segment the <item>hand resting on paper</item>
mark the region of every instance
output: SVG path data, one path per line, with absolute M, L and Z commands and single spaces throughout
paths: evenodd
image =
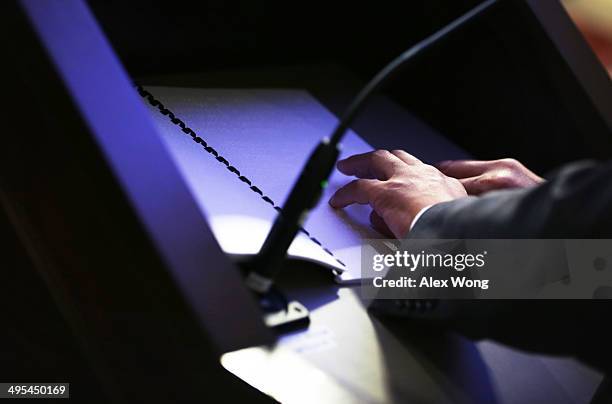
M 358 178 L 336 191 L 329 201 L 331 206 L 338 209 L 353 204 L 369 204 L 372 208 L 370 219 L 373 227 L 385 236 L 400 238 L 407 234 L 415 217 L 422 209 L 439 203 L 453 200 L 471 195 L 480 195 L 491 190 L 535 186 L 544 180 L 515 160 L 507 159 L 488 161 L 459 160 L 442 162 L 436 167 L 424 163 L 403 150 L 386 151 L 378 150 L 352 156 L 338 162 L 337 167 L 341 173 Z
M 441 162 L 435 165 L 442 173 L 448 176 L 459 179 L 467 192 L 471 195 L 479 195 L 494 190 L 517 188 L 526 188 L 542 183 L 543 179 L 528 169 L 518 161 L 514 159 L 508 158 L 488 161 L 466 160 L 450 160 Z
M 423 163 L 412 155 L 400 150 L 391 151 L 378 150 L 371 152 L 352 156 L 338 162 L 337 167 L 341 173 L 359 178 L 337 190 L 328 203 L 335 208 L 343 208 L 354 203 L 370 205 L 373 210 L 370 216 L 373 227 L 384 235 L 400 238 L 406 235 L 413 220 L 420 210 L 431 205 L 468 196 L 460 181 L 442 174 L 437 168 Z

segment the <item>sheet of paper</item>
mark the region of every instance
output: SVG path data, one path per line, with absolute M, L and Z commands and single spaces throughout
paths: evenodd
M 206 89 L 148 86 L 149 91 L 233 167 L 240 173 L 230 171 L 224 163 L 197 143 L 166 115 L 162 115 L 156 107 L 149 105 L 153 117 L 181 172 L 209 220 L 214 233 L 224 251 L 238 257 L 254 254 L 258 251 L 276 214 L 272 205 L 250 187 L 255 186 L 277 206 L 282 205 L 309 154 L 320 139 L 331 133 L 338 119 L 306 91 L 287 89 Z M 370 207 L 355 205 L 341 211 L 332 210 L 327 201 L 334 191 L 352 179 L 334 171 L 319 205 L 311 214 L 304 227 L 310 235 L 300 234 L 289 250 L 290 256 L 318 262 L 343 273 L 339 280 L 350 281 L 360 278 L 360 245 L 362 239 L 381 237 L 369 225 Z M 342 157 L 373 150 L 371 146 L 351 130 L 342 143 Z

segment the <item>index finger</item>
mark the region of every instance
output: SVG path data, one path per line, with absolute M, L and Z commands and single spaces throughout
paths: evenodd
M 361 178 L 370 179 L 387 180 L 392 177 L 397 170 L 404 164 L 398 157 L 385 150 L 378 150 L 376 151 L 354 155 L 345 159 L 341 160 L 337 163 L 338 170 L 347 175 L 352 175 Z
M 334 208 L 339 209 L 354 204 L 370 204 L 374 197 L 377 189 L 377 185 L 381 182 L 371 179 L 359 179 L 353 181 L 346 185 L 338 189 L 330 199 L 329 204 Z

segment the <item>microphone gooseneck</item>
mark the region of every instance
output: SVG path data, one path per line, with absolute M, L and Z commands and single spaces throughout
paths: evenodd
M 340 153 L 339 144 L 355 118 L 362 110 L 371 96 L 384 86 L 404 67 L 418 56 L 490 9 L 498 0 L 486 0 L 404 52 L 388 64 L 366 84 L 353 100 L 341 118 L 330 138 L 323 139 L 311 154 L 276 219 L 260 251 L 249 267 L 251 269 L 246 278 L 246 283 L 249 288 L 259 294 L 267 293 L 273 285 L 274 278 L 280 272 L 287 250 L 307 217 L 310 210 L 316 206 Z
M 370 80 L 357 95 L 343 114 L 331 137 L 330 143 L 335 145 L 339 143 L 357 115 L 363 108 L 372 95 L 391 81 L 400 70 L 409 62 L 424 51 L 435 45 L 455 31 L 486 11 L 500 0 L 486 0 L 423 40 L 419 42 L 405 51 L 389 63 Z

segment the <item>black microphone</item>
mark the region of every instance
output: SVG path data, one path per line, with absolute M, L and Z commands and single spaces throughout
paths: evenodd
M 317 204 L 330 176 L 339 155 L 339 143 L 356 116 L 375 92 L 390 81 L 399 70 L 416 57 L 491 8 L 499 0 L 487 0 L 472 9 L 425 39 L 410 48 L 384 67 L 358 94 L 342 117 L 330 138 L 324 138 L 311 154 L 284 205 L 277 217 L 255 261 L 255 265 L 247 277 L 247 285 L 253 290 L 261 294 L 268 291 L 280 269 L 289 247 L 310 212 Z
M 280 271 L 288 249 L 307 217 L 309 211 L 316 206 L 325 187 L 339 155 L 338 143 L 332 144 L 328 138 L 324 138 L 311 154 L 284 205 L 277 217 L 259 253 L 255 257 L 252 263 L 251 272 L 247 275 L 246 282 L 249 288 L 258 293 L 266 293 L 272 285 L 275 277 Z
M 489 10 L 499 0 L 486 0 L 439 30 L 407 50 L 383 68 L 357 95 L 341 118 L 330 138 L 324 138 L 310 155 L 298 179 L 294 185 L 282 209 L 278 214 L 270 231 L 259 253 L 248 266 L 249 270 L 246 279 L 247 286 L 253 291 L 261 295 L 268 293 L 272 288 L 275 278 L 281 270 L 288 249 L 310 212 L 317 204 L 331 174 L 340 153 L 339 144 L 355 118 L 375 92 L 390 81 L 399 71 L 418 56 Z

